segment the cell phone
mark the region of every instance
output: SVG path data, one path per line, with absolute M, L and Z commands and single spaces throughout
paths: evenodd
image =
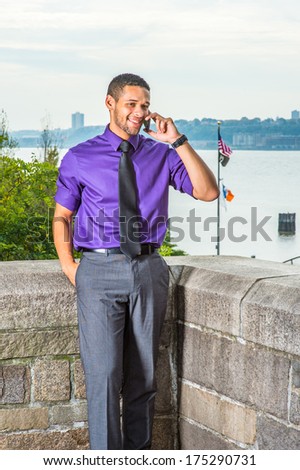
M 152 120 L 148 119 L 150 120 L 144 120 L 144 129 L 145 131 L 149 131 L 150 127 L 150 121 Z

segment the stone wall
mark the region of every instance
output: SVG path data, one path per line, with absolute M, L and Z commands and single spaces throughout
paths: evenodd
M 171 273 L 168 311 L 161 340 L 158 368 L 158 392 L 156 407 L 153 448 L 158 449 L 300 449 L 300 267 L 236 257 L 194 257 L 167 257 Z M 0 449 L 88 449 L 88 441 L 84 379 L 79 357 L 75 290 L 61 272 L 57 261 L 0 262 Z
M 62 273 L 57 261 L 0 262 L 0 449 L 88 449 L 87 414 L 84 380 L 79 353 L 75 290 Z M 170 302 L 161 340 L 158 368 L 158 382 L 159 390 L 156 403 L 153 449 L 173 449 L 177 444 L 177 421 L 175 409 L 176 378 L 174 364 L 175 344 L 173 338 L 176 328 L 174 324 L 172 297 L 174 289 L 170 285 Z
M 300 449 L 300 267 L 237 257 L 188 257 L 168 261 L 177 264 L 177 298 L 176 305 L 178 321 L 178 390 L 180 445 L 181 449 Z M 184 263 L 184 267 L 179 268 L 178 263 Z

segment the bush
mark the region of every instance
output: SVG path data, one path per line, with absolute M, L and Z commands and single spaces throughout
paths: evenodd
M 53 215 L 54 202 L 53 197 L 56 190 L 57 168 L 49 162 L 39 162 L 36 158 L 29 163 L 22 160 L 3 156 L 0 160 L 2 179 L 0 190 L 0 260 L 48 259 L 57 258 L 56 252 L 52 238 L 51 222 Z

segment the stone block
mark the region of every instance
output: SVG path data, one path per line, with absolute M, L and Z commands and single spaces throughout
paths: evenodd
M 175 285 L 171 283 L 171 278 L 170 278 L 168 295 L 167 310 L 166 309 L 165 321 L 173 321 L 174 319 L 174 297 L 176 289 L 176 287 Z
M 34 370 L 34 399 L 38 402 L 43 402 L 62 401 L 70 399 L 70 369 L 68 360 L 51 360 L 44 359 L 35 361 Z
M 153 434 L 151 450 L 172 450 L 175 448 L 176 436 L 176 431 L 177 423 L 175 419 L 170 418 L 154 417 Z
M 88 432 L 87 428 L 79 428 L 65 431 L 37 432 L 5 435 L 0 437 L 0 450 L 76 450 L 85 450 L 89 448 L 88 436 Z
M 156 372 L 157 380 L 157 386 L 158 390 L 155 402 L 155 409 L 156 413 L 164 414 L 168 413 L 173 409 L 172 396 L 172 383 L 170 362 L 168 350 L 162 350 L 159 354 L 158 364 L 157 365 L 157 374 Z
M 39 331 L 34 331 L 30 330 L 23 332 L 0 333 L 0 359 L 6 359 L 32 357 L 50 355 L 71 354 L 75 354 L 79 352 L 78 339 L 78 332 L 77 328 L 67 328 L 65 329 Z
M 198 269 L 189 267 L 185 267 L 180 279 L 177 290 L 177 309 L 179 318 L 185 321 L 235 335 L 239 335 L 240 329 L 240 302 L 255 280 L 250 278 L 240 277 L 235 273 L 229 273 L 216 272 L 205 269 Z
M 76 399 L 86 399 L 86 398 L 85 377 L 81 361 L 80 359 L 76 359 L 74 365 L 74 395 Z
M 288 407 L 288 392 L 290 363 L 288 358 L 269 350 L 248 343 L 244 344 L 235 340 L 203 332 L 195 328 L 179 325 L 179 350 L 178 354 L 179 366 L 179 376 L 203 386 L 242 403 L 270 413 L 280 418 L 287 419 Z
M 50 408 L 50 425 L 57 425 L 72 424 L 76 422 L 82 422 L 87 421 L 87 403 L 75 403 L 71 405 L 55 405 Z
M 30 368 L 22 365 L 8 365 L 6 366 L 0 367 L 0 381 L 2 386 L 0 388 L 0 404 L 17 404 L 28 403 L 30 399 Z
M 299 389 L 297 390 L 294 389 L 291 394 L 290 407 L 290 422 L 296 425 L 300 425 L 300 396 Z
M 15 261 L 2 263 L 0 267 L 0 282 L 1 286 L 0 303 L 0 329 L 22 329 L 77 325 L 76 302 L 76 292 L 74 288 L 64 275 L 62 274 L 58 260 L 51 261 Z
M 293 386 L 297 389 L 300 389 L 300 361 L 298 360 L 292 362 L 292 382 Z
M 28 408 L 6 409 L 0 409 L 0 430 L 5 432 L 16 431 L 28 430 L 35 429 L 44 429 L 48 428 L 48 408 L 35 407 L 37 408 Z
M 257 426 L 257 441 L 259 449 L 268 450 L 300 450 L 300 428 L 296 429 L 282 422 L 279 422 L 267 416 L 262 415 L 258 417 Z
M 201 389 L 192 386 L 182 382 L 180 389 L 180 413 L 205 427 L 213 430 L 232 440 L 238 441 L 245 444 L 252 444 L 255 442 L 256 430 L 256 413 L 252 410 L 244 406 L 230 402 L 225 398 Z
M 195 423 L 188 421 L 183 418 L 180 418 L 179 425 L 179 431 L 180 435 L 179 439 L 180 443 L 180 450 L 229 450 L 240 449 L 238 446 L 228 441 L 222 436 L 218 435 L 207 429 L 201 427 Z
M 300 320 L 300 276 L 293 275 L 285 277 L 269 279 L 265 279 L 255 284 L 243 300 L 242 307 L 243 337 L 247 340 L 296 355 L 300 355 L 300 344 L 299 340 Z
M 39 328 L 72 326 L 77 325 L 76 300 L 75 292 L 54 290 L 50 296 L 50 292 L 31 292 L 27 293 L 22 291 L 17 294 L 12 293 L 0 298 L 0 329 L 20 329 Z

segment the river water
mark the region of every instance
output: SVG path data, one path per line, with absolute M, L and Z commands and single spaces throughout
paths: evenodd
M 234 195 L 234 199 L 226 204 L 226 208 L 220 205 L 220 232 L 221 238 L 219 249 L 221 255 L 236 255 L 276 261 L 283 261 L 296 256 L 300 256 L 300 151 L 234 151 L 227 166 L 221 167 L 220 175 L 224 184 Z M 217 254 L 216 246 L 217 224 L 217 201 L 206 203 L 192 198 L 170 188 L 169 212 L 173 242 L 187 253 L 193 255 L 210 255 Z M 296 234 L 292 236 L 280 236 L 278 232 L 278 215 L 280 213 L 296 213 Z M 217 151 L 197 151 L 217 176 Z M 38 153 L 37 149 L 21 148 L 16 150 L 16 156 L 29 162 L 32 152 Z M 63 156 L 66 150 L 62 149 L 59 155 Z

